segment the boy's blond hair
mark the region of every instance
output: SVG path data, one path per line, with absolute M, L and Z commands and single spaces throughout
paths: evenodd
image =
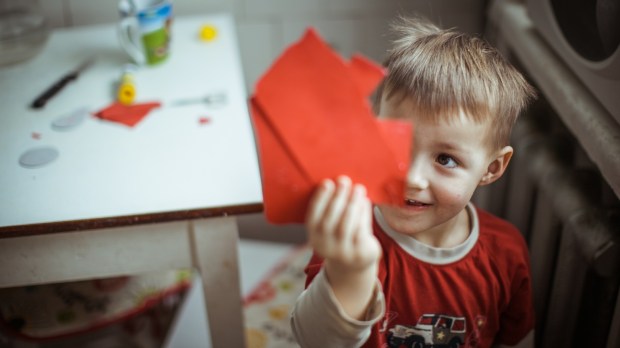
M 493 150 L 508 145 L 512 127 L 522 109 L 535 97 L 535 91 L 515 68 L 503 58 L 499 52 L 482 39 L 452 30 L 443 30 L 425 19 L 400 17 L 391 27 L 398 35 L 384 63 L 388 73 L 377 92 L 374 109 L 378 110 L 382 96 L 385 100 L 392 98 L 407 98 L 412 101 L 416 108 L 413 112 L 439 120 L 453 120 L 459 117 L 461 111 L 475 122 L 490 122 L 488 141 Z

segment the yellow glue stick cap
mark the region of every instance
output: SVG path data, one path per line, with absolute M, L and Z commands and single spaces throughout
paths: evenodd
M 135 88 L 133 84 L 133 83 L 122 82 L 118 90 L 117 100 L 118 98 L 118 100 L 121 104 L 128 105 L 132 104 L 135 98 L 136 94 Z
M 133 64 L 128 64 L 124 66 L 122 75 L 121 76 L 117 91 L 117 99 L 120 103 L 125 105 L 129 105 L 133 103 L 136 97 L 136 90 L 133 78 L 133 73 L 137 68 Z

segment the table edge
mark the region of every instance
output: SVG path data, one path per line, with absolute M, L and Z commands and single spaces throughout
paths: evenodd
M 239 215 L 255 213 L 259 213 L 263 211 L 263 203 L 248 203 L 250 204 L 217 207 L 202 209 L 185 210 L 166 212 L 101 218 L 43 223 L 21 225 L 7 226 L 0 227 L 0 239 L 7 238 L 49 234 L 65 232 L 72 232 L 128 226 L 198 219 L 225 216 Z

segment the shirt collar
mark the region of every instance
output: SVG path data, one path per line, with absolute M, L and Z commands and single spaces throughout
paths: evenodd
M 387 235 L 403 248 L 408 253 L 415 258 L 428 263 L 440 265 L 447 264 L 458 261 L 467 255 L 477 242 L 479 235 L 479 227 L 478 216 L 475 208 L 471 202 L 466 205 L 466 210 L 469 216 L 471 225 L 471 230 L 467 239 L 460 244 L 456 246 L 448 248 L 443 248 L 433 247 L 423 243 L 410 236 L 399 233 L 390 228 L 386 222 L 378 207 L 374 207 L 374 215 L 378 224 L 386 235 Z

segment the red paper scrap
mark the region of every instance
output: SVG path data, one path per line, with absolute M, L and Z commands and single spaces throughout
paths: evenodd
M 412 136 L 412 126 L 410 122 L 377 120 L 372 113 L 368 97 L 383 77 L 384 69 L 361 56 L 356 56 L 348 63 L 330 49 L 311 28 L 301 40 L 290 47 L 280 56 L 258 83 L 250 105 L 252 117 L 256 128 L 262 176 L 264 208 L 267 219 L 273 223 L 298 223 L 304 221 L 308 201 L 317 184 L 323 179 L 346 175 L 367 187 L 369 196 L 374 203 L 402 203 L 404 189 L 404 181 L 409 164 L 409 158 Z
M 115 102 L 94 114 L 97 117 L 109 121 L 120 123 L 128 126 L 133 127 L 145 117 L 152 109 L 160 107 L 161 103 L 157 102 L 142 103 L 138 104 L 124 105 L 118 102 Z
M 208 117 L 200 117 L 199 119 L 199 123 L 200 125 L 204 125 L 210 123 L 211 121 L 212 120 Z

